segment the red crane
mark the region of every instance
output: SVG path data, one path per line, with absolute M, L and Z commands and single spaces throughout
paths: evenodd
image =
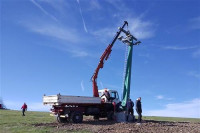
M 100 59 L 100 61 L 92 77 L 93 87 L 93 97 L 99 97 L 97 82 L 97 79 L 100 68 L 103 68 L 104 63 L 105 62 L 103 61 L 108 59 L 110 54 L 112 50 L 112 48 L 115 42 L 119 36 L 121 32 L 127 24 L 128 27 L 128 22 L 126 21 L 124 21 L 124 23 L 122 27 L 120 27 L 113 40 L 112 41 L 107 47 L 102 55 Z

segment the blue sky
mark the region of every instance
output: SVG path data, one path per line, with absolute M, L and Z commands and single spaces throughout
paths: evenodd
M 0 95 L 7 108 L 19 110 L 24 101 L 28 104 L 30 110 L 45 111 L 49 108 L 42 105 L 42 98 L 43 94 L 50 95 L 55 94 L 88 96 L 92 96 L 92 83 L 90 79 L 99 61 L 99 59 L 103 51 L 112 40 L 116 32 L 118 27 L 122 26 L 124 19 L 129 22 L 128 30 L 140 40 L 142 44 L 133 48 L 132 80 L 131 85 L 131 97 L 134 101 L 138 96 L 142 96 L 143 111 L 143 115 L 166 116 L 189 117 L 200 118 L 200 8 L 200 1 L 196 0 L 154 0 L 150 1 L 146 0 L 58 0 L 1 0 L 0 6 L 1 20 L 1 69 L 0 73 L 1 77 L 0 83 L 1 85 Z M 98 81 L 99 89 L 107 88 L 117 90 L 121 96 L 122 90 L 122 85 L 126 45 L 117 40 L 114 46 L 110 58 L 105 64 L 104 68 L 100 70 Z

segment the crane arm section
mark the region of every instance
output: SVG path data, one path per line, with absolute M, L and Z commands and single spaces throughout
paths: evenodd
M 101 57 L 98 65 L 92 77 L 93 87 L 93 97 L 99 97 L 97 82 L 97 79 L 100 68 L 103 68 L 104 64 L 104 61 L 108 59 L 110 54 L 112 50 L 112 48 L 115 42 L 119 36 L 122 30 L 125 26 L 126 25 L 128 25 L 128 22 L 126 21 L 124 21 L 124 23 L 122 27 L 120 28 L 119 29 L 119 30 L 116 34 L 114 38 L 111 43 L 111 44 L 108 45 Z

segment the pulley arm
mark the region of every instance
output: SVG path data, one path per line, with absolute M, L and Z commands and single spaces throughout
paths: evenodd
M 108 59 L 110 54 L 112 50 L 112 48 L 115 42 L 118 38 L 122 30 L 127 25 L 128 27 L 128 22 L 126 21 L 125 20 L 123 26 L 119 28 L 119 30 L 116 34 L 112 41 L 107 47 L 101 57 L 98 65 L 92 77 L 93 87 L 93 97 L 99 97 L 98 91 L 97 80 L 98 75 L 100 68 L 103 68 L 104 62 L 104 61 Z

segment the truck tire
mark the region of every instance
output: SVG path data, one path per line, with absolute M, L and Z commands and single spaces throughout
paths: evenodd
M 113 120 L 114 118 L 114 113 L 115 112 L 111 111 L 107 113 L 107 120 Z
M 66 123 L 67 122 L 67 118 L 63 118 L 58 115 L 57 117 L 57 121 L 60 123 Z
M 93 118 L 95 120 L 99 120 L 99 116 L 98 115 L 94 115 Z
M 77 111 L 76 111 L 72 113 L 71 116 L 71 120 L 75 123 L 81 123 L 83 119 L 83 114 L 81 112 Z

